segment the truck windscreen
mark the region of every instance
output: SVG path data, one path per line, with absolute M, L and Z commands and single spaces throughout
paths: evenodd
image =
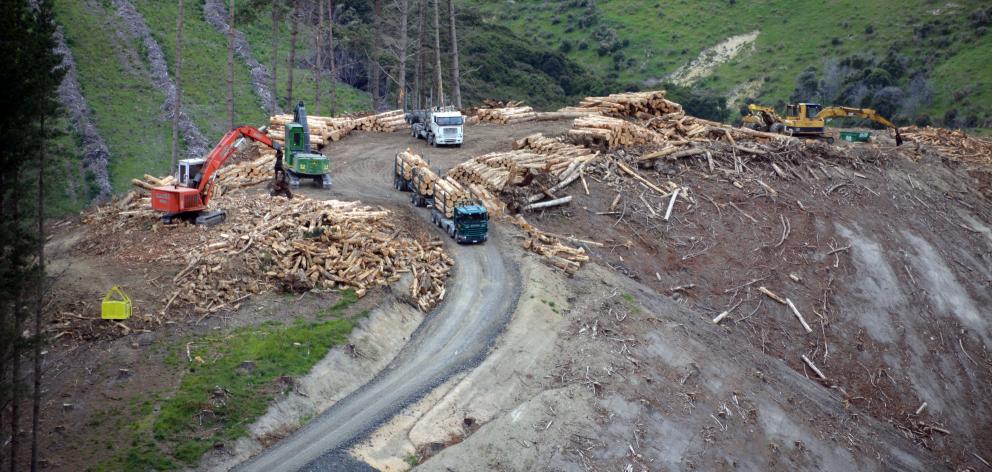
M 462 116 L 458 116 L 456 117 L 435 117 L 435 121 L 438 125 L 443 126 L 450 126 L 461 125 L 465 122 Z

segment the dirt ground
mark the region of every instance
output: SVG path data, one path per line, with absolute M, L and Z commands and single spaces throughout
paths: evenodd
M 647 189 L 625 190 L 618 200 L 605 175 L 588 174 L 589 195 L 573 184 L 571 205 L 526 216 L 541 229 L 602 243 L 605 247 L 587 246 L 594 260 L 571 279 L 549 270 L 532 254 L 515 251 L 509 256 L 522 261 L 523 293 L 512 322 L 482 366 L 452 378 L 383 426 L 352 454 L 383 470 L 404 470 L 415 453 L 426 470 L 733 470 L 991 470 L 982 460 L 992 462 L 992 321 L 992 212 L 989 175 L 931 154 L 882 147 L 881 158 L 791 165 L 799 172 L 780 175 L 763 162 L 749 162 L 749 177 L 733 176 L 722 162 L 711 173 L 703 159 L 639 171 L 655 182 L 670 179 L 690 190 L 675 203 L 670 221 L 662 219 L 668 202 Z M 334 294 L 307 294 L 288 303 L 284 295 L 258 296 L 219 316 L 156 320 L 167 282 L 180 269 L 169 256 L 183 249 L 182 229 L 168 244 L 147 244 L 144 252 L 121 252 L 121 241 L 155 241 L 151 228 L 127 228 L 114 239 L 93 239 L 77 218 L 55 223 L 48 248 L 55 285 L 49 331 L 56 339 L 46 355 L 46 391 L 42 424 L 46 469 L 83 470 L 106 458 L 129 440 L 126 426 L 138 418 L 135 401 L 175 387 L 182 371 L 166 362 L 170 346 L 189 336 L 226 328 L 308 315 L 333 302 Z M 511 140 L 537 132 L 554 136 L 567 130 L 568 121 L 469 127 L 470 139 L 463 148 L 433 149 L 405 134 L 353 133 L 330 151 L 335 181 L 333 190 L 301 189 L 302 194 L 380 204 L 401 213 L 411 211 L 392 193 L 391 176 L 368 156 L 391 156 L 408 145 L 441 170 L 486 152 L 510 149 Z M 252 428 L 256 435 L 280 437 L 379 370 L 419 321 L 407 317 L 382 340 L 366 340 L 380 356 L 363 362 L 336 350 L 317 367 L 323 372 L 341 370 L 344 379 L 333 385 L 302 379 L 302 394 L 286 399 Z M 114 284 L 122 284 L 135 301 L 137 316 L 123 327 L 97 321 L 101 294 Z M 388 291 L 373 291 L 355 309 L 393 312 Z M 807 334 L 791 310 L 758 291 L 761 286 L 793 302 L 813 331 Z M 406 219 L 411 231 L 431 232 L 416 218 Z M 800 358 L 804 355 L 826 375 L 821 381 Z M 257 451 L 261 444 L 248 442 L 232 446 L 239 451 Z M 363 334 L 385 332 L 372 323 Z M 729 311 L 719 326 L 710 320 Z M 224 470 L 231 463 L 205 463 Z
M 611 212 L 615 192 L 591 178 L 589 197 L 574 189 L 572 205 L 529 219 L 546 230 L 606 243 L 606 248 L 589 247 L 597 262 L 648 286 L 693 311 L 696 319 L 709 320 L 725 310 L 731 312 L 723 323 L 724 335 L 752 351 L 772 356 L 803 376 L 816 377 L 800 358 L 805 354 L 827 375 L 822 384 L 838 394 L 845 407 L 882 422 L 918 445 L 920 455 L 935 457 L 952 469 L 985 466 L 973 454 L 992 457 L 990 425 L 992 382 L 989 308 L 992 304 L 992 209 L 982 195 L 983 182 L 970 168 L 928 155 L 916 163 L 883 146 L 883 158 L 874 162 L 832 162 L 817 171 L 782 178 L 761 163 L 748 164 L 769 188 L 751 181 L 738 188 L 728 173 L 705 171 L 705 160 L 661 169 L 664 176 L 689 188 L 692 200 L 679 200 L 670 222 L 661 221 L 666 205 L 645 188 L 637 196 L 626 193 Z M 762 286 L 792 301 L 812 327 L 807 335 L 790 309 L 755 290 Z M 640 204 L 642 197 L 655 207 L 656 216 Z

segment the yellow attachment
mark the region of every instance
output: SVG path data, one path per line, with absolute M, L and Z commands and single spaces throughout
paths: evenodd
M 132 313 L 132 303 L 130 298 L 117 286 L 113 286 L 103 299 L 101 306 L 101 314 L 103 319 L 112 319 L 116 320 L 123 319 L 128 319 Z

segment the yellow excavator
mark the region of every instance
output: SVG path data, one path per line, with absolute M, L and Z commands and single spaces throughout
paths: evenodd
M 898 127 L 872 109 L 837 106 L 824 107 L 819 104 L 811 103 L 799 103 L 786 105 L 786 114 L 784 118 L 778 115 L 773 108 L 754 104 L 748 105 L 749 114 L 742 119 L 742 127 L 763 131 L 824 140 L 833 144 L 833 137 L 826 134 L 825 129 L 825 120 L 830 118 L 845 117 L 858 117 L 868 119 L 895 130 L 897 145 L 902 145 L 902 140 Z

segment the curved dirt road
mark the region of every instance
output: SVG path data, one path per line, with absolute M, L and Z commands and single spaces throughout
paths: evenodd
M 298 431 L 235 469 L 241 471 L 306 470 L 340 470 L 346 459 L 343 448 L 361 439 L 377 426 L 454 374 L 480 363 L 505 325 L 515 307 L 520 290 L 520 277 L 517 268 L 504 257 L 502 234 L 496 229 L 486 244 L 473 246 L 461 246 L 448 243 L 447 248 L 456 262 L 455 270 L 448 282 L 446 300 L 429 315 L 397 357 L 373 380 L 336 404 Z M 471 156 L 508 146 L 511 139 L 541 130 L 534 127 L 501 127 L 497 129 L 474 128 L 477 141 L 460 149 L 433 150 L 399 133 L 388 135 L 360 135 L 335 149 L 331 160 L 336 162 L 334 189 L 329 193 L 311 189 L 301 189 L 301 193 L 317 198 L 361 199 L 367 202 L 388 205 L 406 205 L 409 194 L 392 190 L 390 172 L 393 154 L 408 146 L 432 159 L 435 167 L 445 167 Z M 428 224 L 428 212 L 419 209 L 416 214 Z

